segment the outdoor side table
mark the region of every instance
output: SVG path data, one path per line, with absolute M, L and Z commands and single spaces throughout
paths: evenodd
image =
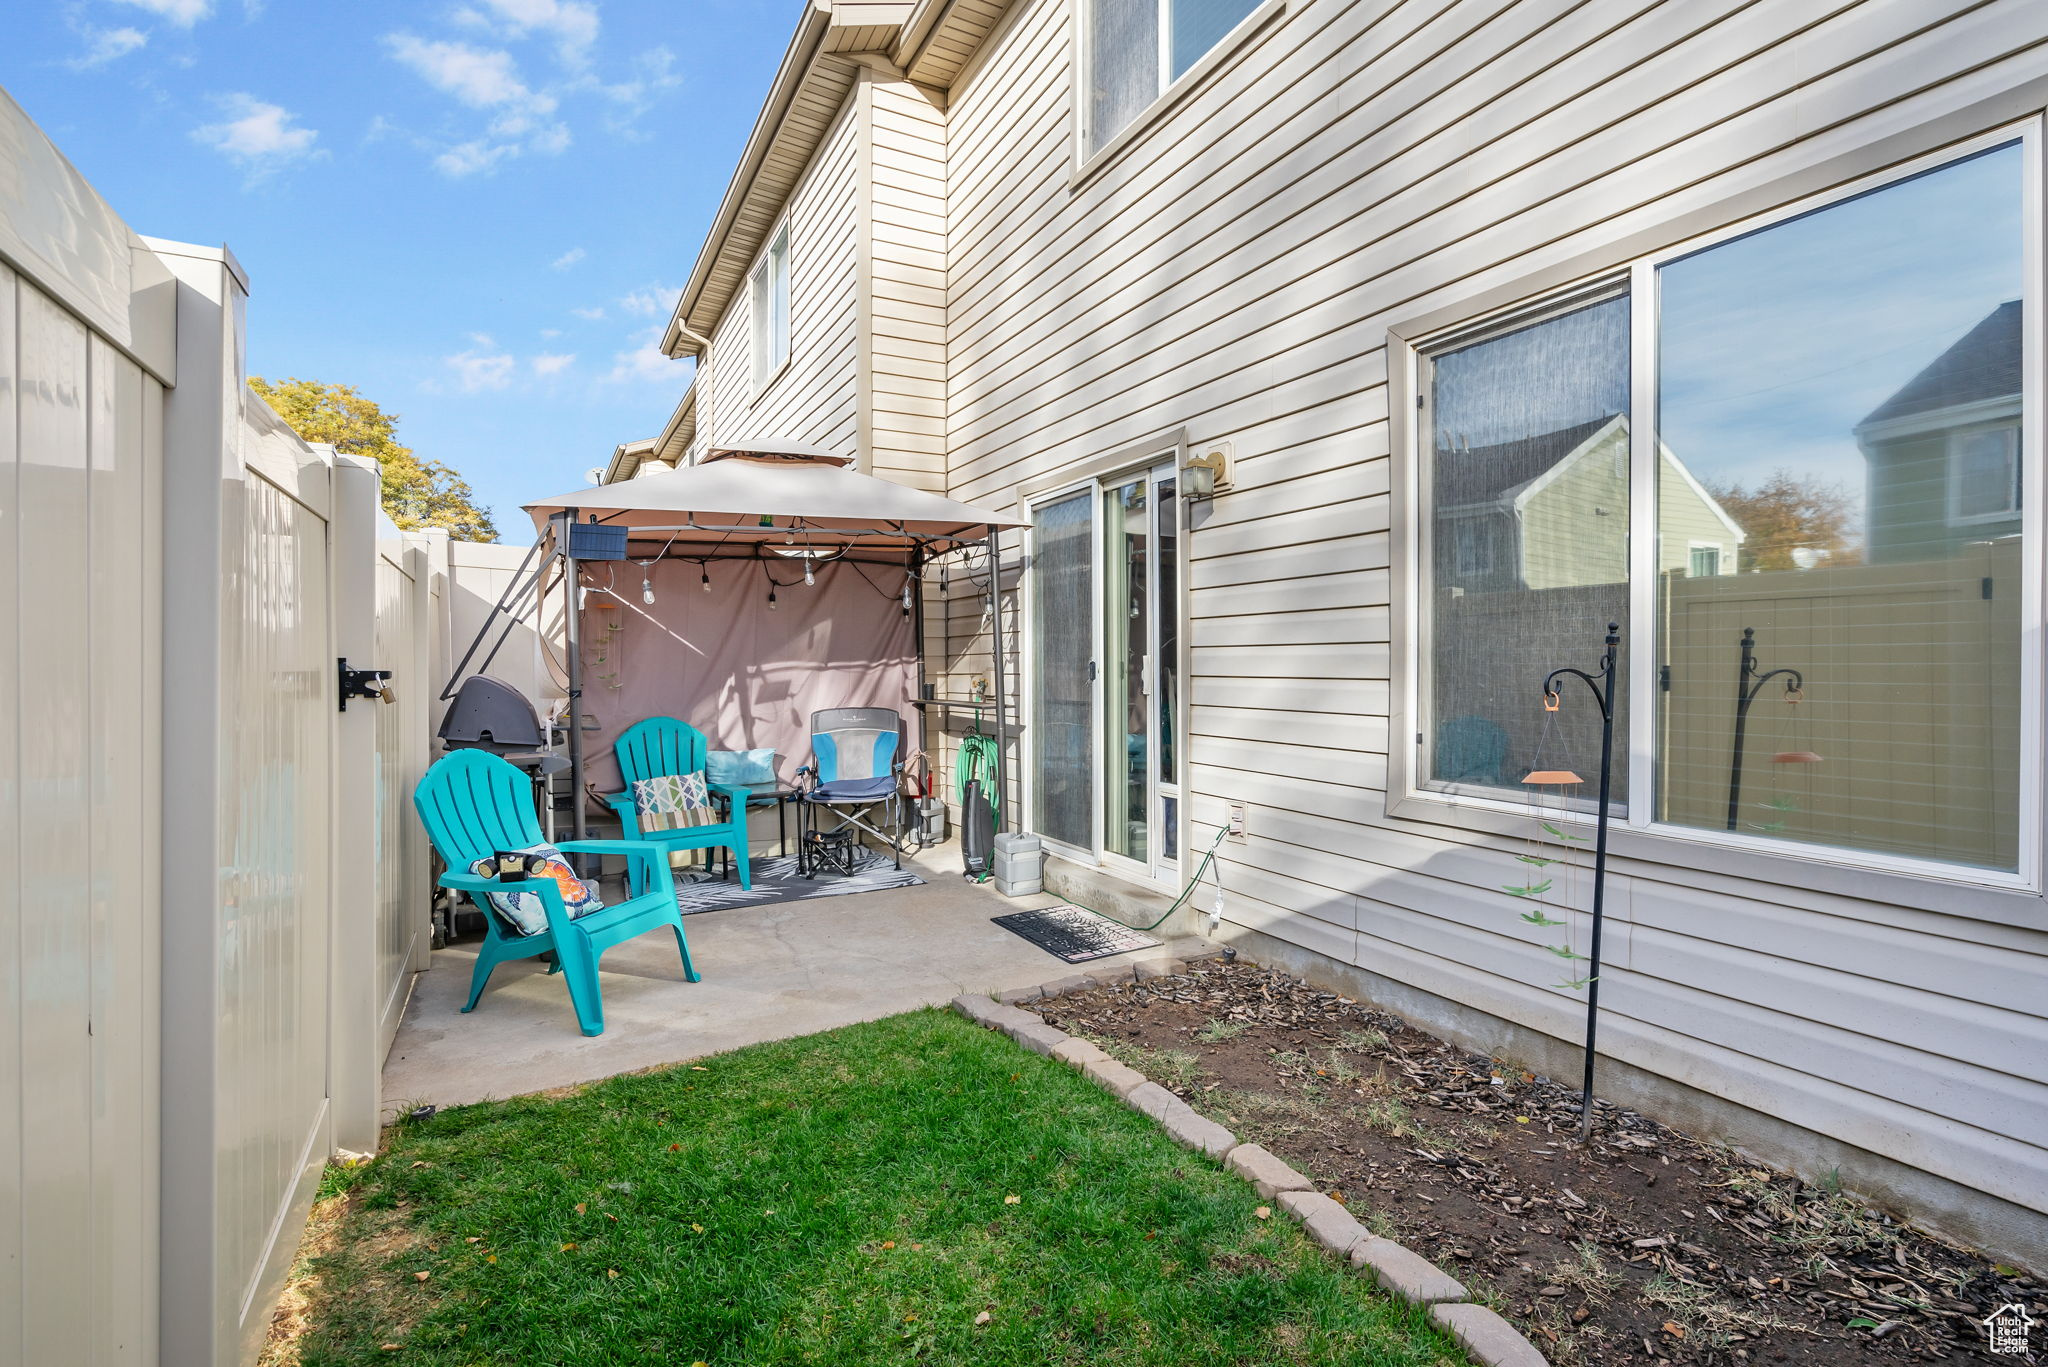
M 831 831 L 811 831 L 801 836 L 800 876 L 814 878 L 827 873 L 850 878 L 854 871 L 855 848 L 854 833 L 849 827 Z

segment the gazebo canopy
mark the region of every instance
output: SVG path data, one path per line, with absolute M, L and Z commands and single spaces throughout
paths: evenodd
M 847 458 L 797 443 L 766 442 L 747 447 L 714 449 L 696 465 L 542 499 L 526 506 L 538 530 L 547 532 L 552 517 L 573 509 L 578 520 L 630 528 L 638 559 L 647 542 L 660 540 L 665 554 L 681 558 L 759 554 L 764 543 L 784 543 L 794 534 L 814 541 L 819 550 L 834 549 L 902 552 L 924 547 L 935 550 L 1025 525 L 1010 516 L 851 470 Z

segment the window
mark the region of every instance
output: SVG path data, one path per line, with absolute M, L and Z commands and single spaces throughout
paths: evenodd
M 1958 432 L 1949 436 L 1950 520 L 1955 523 L 1975 523 L 2016 518 L 2020 512 L 2021 471 L 2018 428 L 2009 426 Z
M 1427 781 L 1438 788 L 1520 797 L 1520 777 L 1598 740 L 1582 709 L 1547 715 L 1540 706 L 1540 682 L 1551 667 L 1583 663 L 1588 628 L 1627 619 L 1627 464 L 1613 455 L 1628 446 L 1630 300 L 1615 295 L 1438 351 L 1429 360 L 1427 495 L 1433 572 L 1427 606 L 1431 639 Z
M 790 298 L 788 229 L 784 227 L 776 233 L 752 275 L 751 288 L 753 313 L 754 381 L 757 389 L 765 386 L 788 359 L 790 350 Z
M 1944 864 L 2007 872 L 2021 868 L 2022 731 L 2039 705 L 2023 655 L 2023 590 L 2039 554 L 2022 532 L 2023 323 L 2027 274 L 2024 147 L 2012 141 L 1702 247 L 1635 263 L 1630 288 L 1651 298 L 1573 299 L 1422 352 L 1420 610 L 1415 666 L 1421 725 L 1415 787 L 1525 803 L 1519 777 L 1534 767 L 1592 772 L 1599 750 L 1590 705 L 1545 714 L 1537 690 L 1550 667 L 1595 667 L 1604 622 L 1624 624 L 1624 692 L 1651 733 L 1617 741 L 1616 791 L 1631 792 L 1630 825 L 1897 868 Z M 1465 525 L 1488 526 L 1497 563 L 1479 575 Z M 1633 395 L 1655 398 L 1654 413 L 1631 412 Z M 1626 449 L 1626 474 L 1600 454 Z
M 1104 146 L 1256 9 L 1259 0 L 1086 0 L 1090 85 L 1084 111 L 1089 154 Z

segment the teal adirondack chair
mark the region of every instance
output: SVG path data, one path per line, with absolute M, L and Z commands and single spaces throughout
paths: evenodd
M 615 741 L 615 755 L 626 790 L 605 797 L 621 820 L 621 829 L 629 838 L 657 845 L 665 851 L 727 848 L 735 860 L 742 888 L 751 889 L 745 818 L 747 801 L 755 795 L 746 784 L 709 784 L 712 793 L 726 797 L 728 819 L 721 823 L 665 830 L 640 831 L 632 797 L 632 785 L 637 781 L 669 775 L 686 774 L 705 769 L 708 744 L 701 731 L 670 717 L 651 717 L 632 726 Z
M 628 865 L 628 900 L 571 921 L 553 880 L 535 880 L 524 887 L 541 894 L 548 928 L 525 937 L 510 932 L 495 913 L 485 907 L 486 941 L 479 951 L 465 1013 L 473 1010 L 497 964 L 552 953 L 556 959 L 549 972 L 561 972 L 584 1036 L 600 1035 L 604 1026 L 598 964 L 604 950 L 664 925 L 673 928 L 687 982 L 702 980 L 692 962 L 663 848 L 634 840 L 573 840 L 553 842 L 565 853 L 624 855 Z M 415 789 L 414 805 L 447 869 L 439 885 L 468 892 L 483 906 L 483 894 L 508 887 L 468 872 L 475 862 L 494 853 L 530 847 L 546 839 L 533 807 L 531 779 L 507 762 L 482 750 L 464 749 L 445 756 L 430 768 Z

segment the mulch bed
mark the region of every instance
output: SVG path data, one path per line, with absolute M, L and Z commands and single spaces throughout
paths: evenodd
M 1561 1364 L 1748 1363 L 2042 1362 L 2043 1354 L 1990 1356 L 1980 1321 L 2000 1305 L 2020 1301 L 2048 1329 L 2048 1286 L 1904 1225 L 1831 1188 L 1768 1170 L 1625 1109 L 1599 1102 L 1591 1144 L 1577 1142 L 1579 1090 L 1439 1040 L 1399 1019 L 1254 965 L 1209 960 L 1181 976 L 1105 987 L 1028 1005 L 1061 1029 L 1091 1038 L 1239 1133 L 1288 1159 L 1372 1226 L 1450 1270 Z

